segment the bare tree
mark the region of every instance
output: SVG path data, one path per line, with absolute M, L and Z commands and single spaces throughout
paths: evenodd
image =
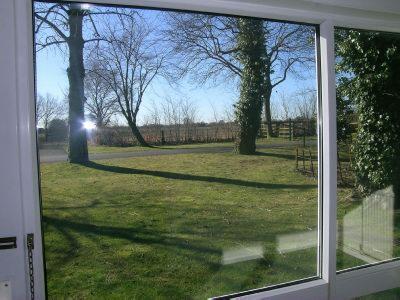
M 302 91 L 301 91 L 296 94 L 296 102 L 298 114 L 299 117 L 308 120 L 310 120 L 316 116 L 317 110 L 317 98 L 316 91 L 314 90 L 307 89 Z
M 211 108 L 212 112 L 212 122 L 216 124 L 214 124 L 215 127 L 214 136 L 216 142 L 218 139 L 221 124 L 223 120 L 220 116 L 220 115 L 217 109 L 214 104 L 210 101 L 209 100 L 209 104 Z
M 137 117 L 146 92 L 153 80 L 161 74 L 164 63 L 164 57 L 156 50 L 156 42 L 152 37 L 153 30 L 150 25 L 144 19 L 137 15 L 135 18 L 125 18 L 123 15 L 119 16 L 120 22 L 117 26 L 113 21 L 106 22 L 106 38 L 108 43 L 97 50 L 96 54 L 96 58 L 101 67 L 97 74 L 103 78 L 108 84 L 118 104 L 120 112 L 126 120 L 134 136 L 142 146 L 149 146 L 139 131 L 137 124 Z
M 240 77 L 242 71 L 237 58 L 235 57 L 237 53 L 236 38 L 238 31 L 235 18 L 231 18 L 220 16 L 197 14 L 178 13 L 174 12 L 166 14 L 166 19 L 169 26 L 165 31 L 164 38 L 171 46 L 172 53 L 178 56 L 176 67 L 182 76 L 187 74 L 191 74 L 196 82 L 202 84 L 210 80 L 218 81 L 225 78 L 230 79 Z
M 223 118 L 226 123 L 233 123 L 234 121 L 234 106 L 231 104 L 226 104 L 223 111 L 224 113 L 224 118 Z
M 109 87 L 109 84 L 105 81 L 103 77 L 99 75 L 99 65 L 95 62 L 89 62 L 89 65 L 87 73 L 85 77 L 85 94 L 86 98 L 85 105 L 86 110 L 89 112 L 89 117 L 95 121 L 97 127 L 102 128 L 108 125 L 113 115 L 115 115 L 118 110 L 118 105 L 116 99 L 113 94 Z
M 286 121 L 289 119 L 294 118 L 295 114 L 295 109 L 296 109 L 291 102 L 291 97 L 286 94 L 287 93 L 281 92 L 279 95 L 280 106 L 281 112 L 281 119 L 285 121 Z
M 266 61 L 265 66 L 267 75 L 265 79 L 264 96 L 264 118 L 268 127 L 268 136 L 273 135 L 271 119 L 270 102 L 272 90 L 282 83 L 287 79 L 289 74 L 301 78 L 302 74 L 298 71 L 311 68 L 315 62 L 314 37 L 314 28 L 300 24 L 294 24 L 264 21 L 264 31 L 266 35 Z
M 315 120 L 317 113 L 317 95 L 315 90 L 310 89 L 306 89 L 296 94 L 296 103 L 297 113 L 299 117 L 305 121 L 306 121 L 307 125 L 307 129 L 310 134 L 310 131 L 312 127 L 312 122 L 314 118 Z
M 117 15 L 126 14 L 130 15 L 125 11 L 112 8 L 103 8 L 76 3 L 65 4 L 55 3 L 44 3 L 36 2 L 34 11 L 35 23 L 36 50 L 40 51 L 50 46 L 56 46 L 68 53 L 69 63 L 67 71 L 69 86 L 69 91 L 68 95 L 69 101 L 69 156 L 70 162 L 77 163 L 87 162 L 89 158 L 88 153 L 86 131 L 82 129 L 82 124 L 84 120 L 84 78 L 85 74 L 84 59 L 84 49 L 86 44 L 93 42 L 97 44 L 103 39 L 97 27 L 98 23 L 95 18 L 102 15 L 108 15 L 113 14 Z
M 161 113 L 160 108 L 153 98 L 150 102 L 150 105 L 147 105 L 146 107 L 148 111 L 147 119 L 146 123 L 149 125 L 153 125 L 159 127 L 161 126 L 162 121 L 162 117 Z
M 51 120 L 57 118 L 61 118 L 63 114 L 63 105 L 59 102 L 57 98 L 50 94 L 44 95 L 46 96 L 38 95 L 36 105 L 36 112 L 37 124 L 42 123 L 45 133 L 45 140 L 47 143 L 48 133 L 48 128 Z
M 181 99 L 175 99 L 170 97 L 166 97 L 163 102 L 162 105 L 163 115 L 164 119 L 164 123 L 168 125 L 173 127 L 175 135 L 175 140 L 178 144 L 181 140 L 181 130 L 182 122 Z M 172 135 L 171 131 L 169 135 Z
M 225 121 L 225 126 L 227 133 L 227 138 L 230 140 L 235 138 L 235 131 L 236 125 L 234 121 L 235 121 L 234 112 L 234 106 L 231 104 L 226 104 L 224 107 L 223 114 L 224 112 L 224 116 L 223 120 Z
M 186 98 L 180 102 L 180 106 L 182 118 L 184 129 L 185 138 L 185 142 L 187 142 L 191 141 L 194 135 L 195 128 L 195 124 L 197 117 L 197 107 L 193 101 L 189 101 L 189 100 L 190 99 Z
M 236 43 L 239 32 L 237 18 L 221 16 L 198 14 L 168 13 L 167 20 L 169 27 L 165 34 L 172 46 L 172 51 L 178 58 L 177 68 L 181 74 L 191 73 L 200 84 L 210 80 L 221 83 L 221 79 L 240 79 L 243 69 L 238 58 L 241 50 Z M 266 42 L 265 47 L 265 81 L 263 85 L 264 93 L 264 118 L 268 126 L 268 135 L 273 135 L 272 131 L 270 102 L 273 89 L 286 80 L 289 73 L 299 76 L 299 67 L 310 67 L 314 60 L 313 27 L 303 25 L 263 21 Z
M 270 109 L 271 107 L 271 118 L 272 120 L 276 120 L 280 119 L 280 114 L 279 103 L 276 98 L 271 98 Z
M 160 135 L 160 140 L 161 144 L 165 144 L 165 135 L 164 131 L 162 127 L 162 113 L 160 108 L 157 102 L 153 99 L 152 98 L 146 106 L 145 104 L 145 107 L 147 111 L 146 115 L 144 117 L 144 125 L 148 127 L 153 129 L 153 135 L 155 136 Z
M 147 126 L 151 127 L 155 131 L 154 134 L 156 135 L 160 134 L 161 138 L 160 140 L 162 144 L 165 142 L 165 138 L 162 126 L 162 113 L 160 107 L 157 102 L 153 99 L 151 99 L 151 100 L 145 107 L 147 111 L 147 113 L 144 117 L 144 124 Z

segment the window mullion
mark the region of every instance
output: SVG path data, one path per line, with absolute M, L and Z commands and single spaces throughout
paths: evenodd
M 337 150 L 336 127 L 336 106 L 335 75 L 334 36 L 334 28 L 332 20 L 326 20 L 320 26 L 320 78 L 321 82 L 322 112 L 322 185 L 322 261 L 322 278 L 329 283 L 329 298 L 334 299 L 336 271 L 336 237 L 337 179 Z

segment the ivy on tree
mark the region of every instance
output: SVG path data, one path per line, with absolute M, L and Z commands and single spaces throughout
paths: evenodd
M 346 84 L 338 87 L 355 103 L 358 117 L 358 125 L 357 136 L 353 145 L 354 157 L 354 167 L 357 183 L 362 192 L 369 193 L 392 185 L 395 195 L 396 208 L 400 207 L 400 77 L 398 73 L 400 69 L 400 38 L 389 34 L 353 31 L 342 31 L 338 36 L 338 46 L 339 66 L 338 70 L 344 74 L 349 74 Z
M 240 91 L 240 98 L 238 102 L 235 106 L 235 117 L 239 128 L 237 139 L 235 145 L 235 150 L 240 154 L 254 154 L 256 151 L 256 138 L 260 129 L 262 106 L 264 97 L 263 88 L 265 74 L 265 37 L 263 33 L 263 21 L 258 19 L 240 18 L 238 22 L 239 33 L 237 39 L 238 48 L 242 50 L 237 54 L 242 67 L 242 73 Z

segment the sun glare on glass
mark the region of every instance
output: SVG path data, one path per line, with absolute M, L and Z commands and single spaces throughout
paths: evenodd
M 96 124 L 91 121 L 84 121 L 83 124 L 83 128 L 90 131 L 96 129 Z

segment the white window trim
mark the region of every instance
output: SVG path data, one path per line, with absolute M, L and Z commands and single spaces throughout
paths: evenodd
M 90 3 L 146 6 L 158 8 L 166 8 L 203 11 L 219 13 L 243 15 L 318 24 L 320 25 L 320 48 L 322 99 L 323 138 L 322 161 L 323 203 L 322 212 L 323 222 L 322 231 L 323 235 L 322 278 L 314 281 L 293 285 L 243 297 L 242 299 L 345 299 L 400 286 L 400 261 L 395 261 L 339 274 L 336 274 L 336 147 L 336 112 L 333 40 L 333 30 L 335 26 L 387 31 L 400 32 L 400 20 L 389 13 L 371 13 L 350 9 L 340 9 L 333 11 L 323 11 L 316 5 L 307 7 L 296 5 L 296 1 L 264 1 L 269 4 L 253 4 L 236 1 L 210 0 L 196 1 L 174 0 L 91 0 Z M 16 59 L 16 77 L 18 110 L 18 124 L 20 169 L 25 233 L 34 232 L 38 242 L 41 238 L 41 226 L 39 200 L 36 139 L 35 114 L 33 99 L 34 95 L 32 6 L 31 0 L 14 0 L 14 11 L 1 13 L 12 13 L 15 19 Z M 45 299 L 45 284 L 41 243 L 35 243 L 35 284 L 37 299 Z M 29 296 L 28 282 L 26 288 Z M 3 72 L 0 76 L 8 76 Z
M 277 300 L 313 300 L 328 299 L 328 283 L 322 279 L 318 279 L 310 282 L 291 285 L 284 288 L 277 289 L 273 289 L 269 291 L 257 293 L 250 295 L 237 298 L 235 299 L 252 300 L 270 299 Z
M 334 27 L 332 21 L 328 20 L 320 24 L 320 64 L 321 71 L 320 71 L 322 111 L 322 125 L 322 138 L 322 162 L 322 186 L 319 187 L 322 191 L 322 278 L 329 283 L 328 287 L 330 298 L 334 298 L 335 292 L 336 266 L 336 245 L 337 187 L 337 152 L 336 129 L 336 90 L 335 67 L 334 40 Z

